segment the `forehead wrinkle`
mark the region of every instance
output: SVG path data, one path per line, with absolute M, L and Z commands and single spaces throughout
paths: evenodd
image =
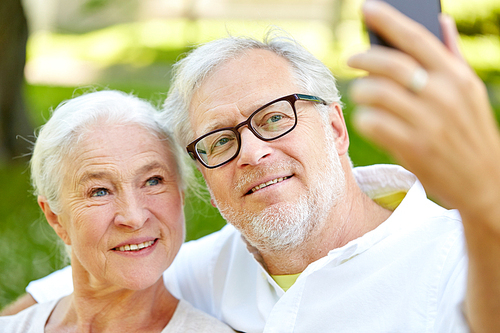
M 257 92 L 253 92 L 238 98 L 238 100 L 233 102 L 222 105 L 222 103 L 204 111 L 196 112 L 204 104 L 210 104 L 206 102 L 210 97 L 211 93 L 206 96 L 204 101 L 201 102 L 192 113 L 196 113 L 198 114 L 191 117 L 199 120 L 200 128 L 195 133 L 195 135 L 200 136 L 215 130 L 222 128 L 234 126 L 247 118 L 260 107 L 271 101 L 272 99 L 261 101 L 257 98 L 251 99 L 251 102 L 242 102 L 242 100 L 251 98 L 252 94 L 256 96 Z M 281 96 L 273 98 L 275 99 L 281 97 Z M 231 111 L 235 109 L 235 113 Z M 238 117 L 239 114 L 242 117 Z
M 86 165 L 81 172 L 76 172 L 73 176 L 72 186 L 71 192 L 75 191 L 79 192 L 78 188 L 86 185 L 95 181 L 110 180 L 115 183 L 117 175 L 122 173 L 111 163 L 107 164 L 96 163 L 95 165 Z M 121 175 L 118 176 L 120 179 Z
M 198 129 L 193 129 L 196 136 L 200 136 L 205 134 L 211 131 L 221 128 L 231 126 L 237 113 L 241 113 L 236 103 L 229 103 L 231 104 L 219 105 L 203 111 L 200 110 L 202 105 L 200 104 L 192 113 L 192 124 L 197 123 L 199 124 Z M 232 110 L 237 110 L 237 112 L 233 112 Z
M 296 86 L 293 82 L 292 68 L 286 59 L 267 50 L 252 49 L 217 66 L 215 70 L 202 80 L 193 95 L 190 107 L 191 126 L 194 136 L 198 137 L 218 128 L 233 126 L 242 121 L 258 108 L 275 99 L 296 92 Z M 247 69 L 249 65 L 258 69 L 249 73 Z M 242 73 L 247 76 L 242 77 Z
M 164 163 L 162 163 L 157 160 L 160 153 L 153 150 L 149 150 L 135 155 L 134 159 L 145 161 L 151 160 L 151 162 L 133 169 L 129 167 L 122 168 L 119 166 L 125 164 L 130 167 L 129 160 L 125 161 L 105 154 L 101 156 L 94 156 L 91 161 L 87 161 L 82 163 L 80 168 L 73 175 L 73 183 L 78 186 L 93 180 L 100 180 L 107 179 L 114 180 L 125 177 L 125 179 L 127 174 L 131 175 L 145 173 L 154 169 L 162 169 L 170 173 L 175 172 L 168 166 L 163 166 Z
M 83 176 L 78 180 L 78 183 L 83 184 L 90 181 L 95 180 L 99 180 L 107 178 L 110 173 L 106 171 L 97 171 L 93 172 L 84 172 Z
M 164 164 L 155 160 L 141 167 L 137 170 L 137 174 L 142 175 L 150 172 L 155 171 L 165 172 L 169 177 L 173 176 L 174 179 L 176 175 L 176 170 L 172 170 L 172 163 Z

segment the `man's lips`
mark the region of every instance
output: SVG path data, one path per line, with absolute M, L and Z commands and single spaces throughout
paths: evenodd
M 285 177 L 280 177 L 264 182 L 253 187 L 246 193 L 247 195 L 250 194 L 254 193 L 264 188 L 281 182 L 287 179 L 289 179 L 294 176 L 283 176 Z

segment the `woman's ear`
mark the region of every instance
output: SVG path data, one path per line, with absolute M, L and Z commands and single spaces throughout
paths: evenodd
M 349 138 L 346 124 L 341 106 L 335 102 L 330 104 L 329 117 L 329 123 L 332 127 L 333 130 L 336 135 L 335 140 L 337 150 L 339 155 L 341 156 L 347 153 L 349 146 Z
M 38 196 L 37 200 L 39 205 L 45 216 L 48 223 L 54 230 L 59 237 L 63 240 L 66 245 L 72 245 L 66 229 L 64 225 L 61 223 L 59 215 L 55 214 L 50 207 L 47 199 L 43 196 Z

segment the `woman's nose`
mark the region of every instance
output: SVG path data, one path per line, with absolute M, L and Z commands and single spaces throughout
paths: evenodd
M 116 226 L 123 226 L 135 230 L 140 229 L 147 221 L 149 216 L 147 208 L 143 204 L 141 199 L 141 195 L 136 193 L 124 193 L 120 199 L 119 208 L 114 221 Z

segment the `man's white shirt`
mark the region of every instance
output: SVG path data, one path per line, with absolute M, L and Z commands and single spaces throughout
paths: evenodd
M 171 267 L 163 275 L 167 287 L 175 296 L 187 300 L 196 307 L 227 323 L 235 329 L 244 332 L 393 332 L 469 332 L 461 310 L 466 291 L 467 259 L 462 223 L 457 211 L 444 209 L 427 199 L 424 189 L 414 175 L 400 167 L 391 164 L 354 168 L 354 174 L 361 189 L 372 198 L 396 192 L 408 192 L 388 220 L 375 229 L 339 248 L 330 251 L 328 255 L 310 264 L 287 292 L 283 291 L 255 258 L 237 230 L 229 224 L 217 232 L 195 241 L 184 244 Z M 40 303 L 71 293 L 71 269 L 66 269 L 29 284 L 27 291 Z

